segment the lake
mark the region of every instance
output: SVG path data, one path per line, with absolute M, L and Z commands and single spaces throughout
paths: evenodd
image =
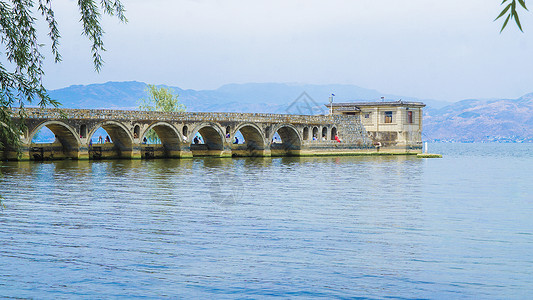
M 27 162 L 0 162 L 0 193 L 4 198 L 0 216 L 0 297 L 43 298 L 265 298 L 530 298 L 533 288 L 533 144 L 429 144 L 430 152 L 444 154 L 443 159 L 420 159 L 412 156 L 275 158 L 144 160 Z

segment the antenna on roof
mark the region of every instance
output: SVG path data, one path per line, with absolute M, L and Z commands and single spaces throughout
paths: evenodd
M 330 108 L 330 115 L 332 115 L 332 109 L 333 97 L 336 96 L 332 93 L 330 97 L 329 96 Z

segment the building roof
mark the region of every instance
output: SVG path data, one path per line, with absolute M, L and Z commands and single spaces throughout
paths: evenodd
M 371 102 L 352 102 L 336 103 L 332 103 L 333 108 L 345 110 L 350 108 L 354 110 L 360 110 L 359 107 L 378 106 L 398 106 L 421 107 L 427 106 L 421 102 L 414 102 L 398 100 L 399 101 L 387 101 L 383 102 L 379 101 Z M 325 106 L 329 108 L 331 104 L 325 104 Z

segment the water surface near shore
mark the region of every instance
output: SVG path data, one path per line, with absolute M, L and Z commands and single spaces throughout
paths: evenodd
M 533 144 L 430 144 L 430 152 L 444 154 L 443 159 L 421 159 L 411 156 L 271 158 L 155 160 L 24 162 L 0 163 L 0 189 L 5 207 L 0 213 L 0 297 L 70 298 L 151 297 L 177 296 L 181 297 L 224 298 L 276 296 L 286 297 L 441 298 L 525 298 L 533 292 L 533 196 Z

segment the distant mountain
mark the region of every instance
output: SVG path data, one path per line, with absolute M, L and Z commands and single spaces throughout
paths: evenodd
M 429 140 L 446 141 L 471 142 L 490 142 L 494 141 L 505 142 L 533 142 L 533 92 L 516 99 L 478 100 L 473 99 L 460 101 L 440 109 L 432 110 L 428 110 L 424 117 L 424 138 Z
M 473 99 L 460 101 L 455 103 L 386 94 L 352 85 L 341 85 L 337 84 L 323 85 L 277 83 L 248 83 L 246 84 L 228 84 L 214 90 L 202 90 L 182 89 L 178 87 L 167 87 L 179 94 L 180 101 L 186 105 L 188 111 L 213 112 L 244 112 L 314 114 L 327 113 L 324 104 L 328 103 L 328 98 L 333 92 L 335 102 L 367 101 L 378 101 L 382 96 L 389 100 L 422 101 L 427 105 L 424 111 L 424 140 L 469 142 L 492 141 L 510 141 L 514 142 L 533 141 L 533 92 L 518 99 L 504 99 L 482 100 Z M 61 102 L 65 108 L 82 108 L 137 109 L 140 99 L 146 96 L 146 83 L 131 81 L 133 82 L 110 82 L 102 84 L 76 85 L 61 89 L 49 91 L 51 97 Z
M 180 101 L 187 106 L 187 111 L 196 111 L 211 112 L 215 111 L 226 112 L 288 113 L 292 113 L 289 109 L 294 101 L 306 101 L 317 107 L 313 112 L 317 113 L 325 109 L 324 105 L 328 102 L 329 95 L 335 94 L 334 101 L 338 102 L 379 100 L 383 95 L 387 99 L 399 99 L 417 101 L 423 101 L 439 108 L 450 103 L 431 100 L 421 100 L 411 97 L 406 97 L 384 94 L 374 90 L 362 88 L 354 85 L 341 85 L 337 84 L 323 85 L 273 83 L 248 83 L 244 84 L 227 84 L 215 90 L 202 90 L 182 89 L 178 87 L 167 87 L 179 94 Z M 131 81 L 133 82 L 110 82 L 102 84 L 76 85 L 61 89 L 53 90 L 49 92 L 52 98 L 61 102 L 65 108 L 97 108 L 120 109 L 137 109 L 140 99 L 146 96 L 145 90 L 147 83 Z
M 126 109 L 131 109 L 138 106 L 137 102 L 145 95 L 146 83 L 133 82 L 108 82 L 104 84 L 75 85 L 60 89 L 48 91 L 51 98 L 59 101 L 64 108 L 91 108 Z

